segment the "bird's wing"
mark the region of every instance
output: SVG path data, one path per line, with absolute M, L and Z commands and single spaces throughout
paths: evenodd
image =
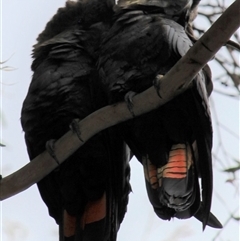
M 113 93 L 114 97 L 114 101 L 121 99 L 128 91 L 141 92 L 152 85 L 154 77 L 158 74 L 165 74 L 188 50 L 193 44 L 187 36 L 183 27 L 171 19 L 166 19 L 160 14 L 156 14 L 148 13 L 142 9 L 141 10 L 135 9 L 123 9 L 116 13 L 116 19 L 108 33 L 104 37 L 102 44 L 98 66 L 103 85 L 108 93 Z
M 97 71 L 95 65 L 98 45 L 103 31 L 108 27 L 100 21 L 99 11 L 105 11 L 102 5 L 103 1 L 94 1 L 87 7 L 82 3 L 86 1 L 77 2 L 75 6 L 70 3 L 69 7 L 58 12 L 56 16 L 48 24 L 45 31 L 40 35 L 34 50 L 34 60 L 32 65 L 33 75 L 28 92 L 22 107 L 21 120 L 30 159 L 40 154 L 45 148 L 46 142 L 52 139 L 57 139 L 69 130 L 69 126 L 73 119 L 82 119 L 100 107 L 106 105 L 106 101 L 101 91 Z M 114 130 L 97 134 L 60 166 L 38 183 L 39 190 L 44 201 L 48 207 L 50 214 L 60 226 L 60 239 L 64 241 L 64 236 L 74 236 L 87 240 L 115 241 L 117 231 L 125 213 L 129 190 L 129 182 L 128 149 L 122 140 L 118 138 Z M 71 20 L 67 25 L 59 26 L 59 22 Z M 99 2 L 100 8 L 91 4 Z M 52 35 L 51 29 L 56 35 Z M 79 17 L 81 21 L 78 23 Z

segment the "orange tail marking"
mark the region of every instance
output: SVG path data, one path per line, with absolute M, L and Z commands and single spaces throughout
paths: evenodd
M 64 212 L 64 236 L 66 237 L 70 237 L 74 235 L 75 234 L 76 226 L 76 217 L 74 216 L 69 215 L 65 209 Z
M 168 163 L 164 166 L 163 175 L 164 178 L 185 178 L 187 174 L 187 154 L 186 145 L 184 144 L 173 145 L 172 149 L 169 154 L 169 159 Z
M 89 202 L 86 207 L 84 213 L 82 217 L 81 224 L 81 225 L 84 230 L 84 226 L 87 224 L 99 221 L 104 218 L 106 217 L 106 194 L 104 193 L 102 197 L 99 200 L 95 201 Z
M 157 170 L 157 167 L 153 164 L 151 162 L 148 158 L 149 157 L 143 157 L 142 163 L 143 163 L 144 170 L 144 174 L 146 179 L 151 185 L 152 188 L 154 189 L 158 188 Z

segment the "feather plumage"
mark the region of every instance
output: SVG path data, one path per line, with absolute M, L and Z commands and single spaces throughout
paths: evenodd
M 212 136 L 211 118 L 208 103 L 208 98 L 212 89 L 208 66 L 195 77 L 190 89 L 181 95 L 157 110 L 131 120 L 119 126 L 120 131 L 134 154 L 144 166 L 148 195 L 156 213 L 161 219 L 169 219 L 173 217 L 188 218 L 195 215 L 202 218 L 204 228 L 209 223 L 207 219 L 214 217 L 210 212 L 212 191 L 212 162 L 211 158 Z M 121 7 L 116 8 L 115 21 L 103 40 L 98 65 L 99 71 L 103 85 L 111 103 L 121 100 L 130 92 L 141 92 L 152 85 L 156 76 L 166 74 L 170 69 L 189 49 L 192 45 L 191 25 L 189 25 L 191 10 L 196 9 L 196 0 L 191 7 L 191 1 L 184 1 L 187 5 L 182 5 L 182 11 L 177 10 L 180 15 L 170 15 L 163 6 L 154 6 L 154 2 L 168 2 L 166 1 L 121 1 Z M 178 161 L 172 162 L 170 157 L 174 151 L 174 146 L 181 146 L 185 156 L 182 160 L 183 154 L 178 155 Z M 185 166 L 184 177 L 173 170 L 171 175 L 167 174 L 167 169 L 180 170 L 178 165 Z M 201 199 L 198 178 L 201 178 L 202 188 L 202 201 Z M 221 227 L 216 221 L 215 227 Z M 154 175 L 148 173 L 149 168 Z M 175 4 L 172 0 L 170 5 Z M 150 7 L 147 2 L 151 2 Z M 152 178 L 153 182 L 148 181 Z
M 61 8 L 47 25 L 45 30 L 40 34 L 34 47 L 32 69 L 34 73 L 27 96 L 23 104 L 21 120 L 28 150 L 31 159 L 43 151 L 48 140 L 58 138 L 69 129 L 69 125 L 74 118 L 82 119 L 100 107 L 123 99 L 128 92 L 140 92 L 151 86 L 155 77 L 166 73 L 190 48 L 194 39 L 189 21 L 194 19 L 197 0 L 190 6 L 190 1 L 179 1 L 176 9 L 168 10 L 175 6 L 175 1 L 140 1 L 119 1 L 120 5 L 114 7 L 116 12 L 113 16 L 113 0 L 102 1 L 98 0 L 80 0 L 76 2 L 68 1 L 65 8 Z M 38 183 L 40 193 L 49 210 L 50 214 L 60 226 L 60 241 L 78 240 L 95 241 L 115 241 L 118 229 L 124 217 L 128 200 L 130 171 L 128 163 L 129 157 L 128 148 L 118 134 L 119 130 L 123 133 L 123 137 L 136 157 L 142 162 L 145 168 L 146 185 L 150 201 L 157 215 L 164 220 L 174 217 L 185 218 L 195 215 L 204 225 L 208 224 L 216 227 L 217 220 L 210 214 L 209 220 L 212 187 L 211 150 L 212 141 L 211 120 L 207 97 L 210 93 L 212 88 L 210 73 L 207 67 L 195 78 L 191 89 L 159 109 L 97 135 L 90 140 L 58 168 Z M 177 145 L 185 157 L 181 162 L 170 161 L 169 156 L 174 155 Z M 177 184 L 185 195 L 183 201 L 175 197 L 175 191 L 171 184 Z M 203 199 L 200 204 L 200 195 L 198 177 L 202 177 Z M 185 177 L 170 179 L 171 175 Z M 154 2 L 162 2 L 157 7 Z M 101 92 L 104 85 L 105 93 Z M 99 53 L 99 43 L 102 47 Z M 95 67 L 98 58 L 98 68 Z M 146 6 L 146 2 L 152 3 Z M 102 83 L 100 84 L 99 73 Z
M 107 17 L 112 14 L 111 1 L 104 1 L 92 0 L 90 1 L 67 2 L 66 7 L 59 9 L 57 13 L 47 25 L 45 30 L 38 36 L 38 42 L 34 47 L 33 54 L 34 60 L 32 65 L 33 75 L 29 90 L 22 107 L 21 120 L 30 159 L 32 159 L 44 150 L 46 142 L 51 139 L 57 139 L 69 130 L 69 126 L 73 119 L 82 119 L 100 107 L 105 106 L 107 102 L 99 87 L 98 76 L 95 64 L 98 53 L 97 49 L 102 35 L 108 28 Z M 130 174 L 128 148 L 121 138 L 116 137 L 116 131 L 112 129 L 98 134 L 90 140 L 70 157 L 60 166 L 37 184 L 41 195 L 48 208 L 50 214 L 60 226 L 60 240 L 111 241 L 116 240 L 117 232 L 125 214 L 128 201 L 128 194 L 130 190 L 129 178 Z

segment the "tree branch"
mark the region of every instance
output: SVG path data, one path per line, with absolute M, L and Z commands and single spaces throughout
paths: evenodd
M 159 81 L 160 89 L 158 94 L 153 86 L 152 87 L 133 98 L 133 109 L 135 117 L 158 108 L 167 102 L 186 90 L 194 77 L 198 73 L 223 45 L 225 45 L 232 35 L 240 27 L 240 19 L 238 18 L 240 11 L 240 0 L 236 0 L 198 41 L 194 45 L 182 59 Z M 70 131 L 56 141 L 55 146 L 56 156 L 60 163 L 64 161 L 88 140 L 97 133 L 107 128 L 129 119 L 133 118 L 126 104 L 122 102 L 111 106 L 107 106 L 91 114 L 83 120 L 79 122 L 79 127 L 81 131 L 81 137 L 85 142 L 80 141 L 76 134 Z M 29 163 L 14 173 L 4 178 L 0 182 L 0 200 L 6 199 L 26 189 L 43 178 L 58 166 L 55 160 L 45 151 L 35 158 Z

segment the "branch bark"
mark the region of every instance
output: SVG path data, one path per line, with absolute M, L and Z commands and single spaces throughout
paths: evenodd
M 224 44 L 229 40 L 231 36 L 240 26 L 240 20 L 238 17 L 240 13 L 240 0 L 236 0 L 200 39 L 196 43 L 180 61 L 160 80 L 160 89 L 158 94 L 154 86 L 133 98 L 133 109 L 135 117 L 158 108 L 179 94 L 183 92 L 188 88 L 191 81 L 195 76 L 207 63 Z M 55 142 L 55 147 L 56 155 L 60 163 L 63 162 L 89 139 L 97 133 L 107 128 L 129 119 L 133 118 L 125 102 L 121 102 L 114 105 L 107 106 L 91 114 L 83 120 L 79 122 L 79 127 L 81 131 L 81 138 L 85 141 L 80 141 L 77 135 L 71 131 L 68 132 Z M 50 155 L 45 151 L 35 158 L 29 163 L 14 173 L 4 178 L 0 182 L 0 201 L 4 200 L 24 190 L 39 181 L 58 166 L 55 160 Z

